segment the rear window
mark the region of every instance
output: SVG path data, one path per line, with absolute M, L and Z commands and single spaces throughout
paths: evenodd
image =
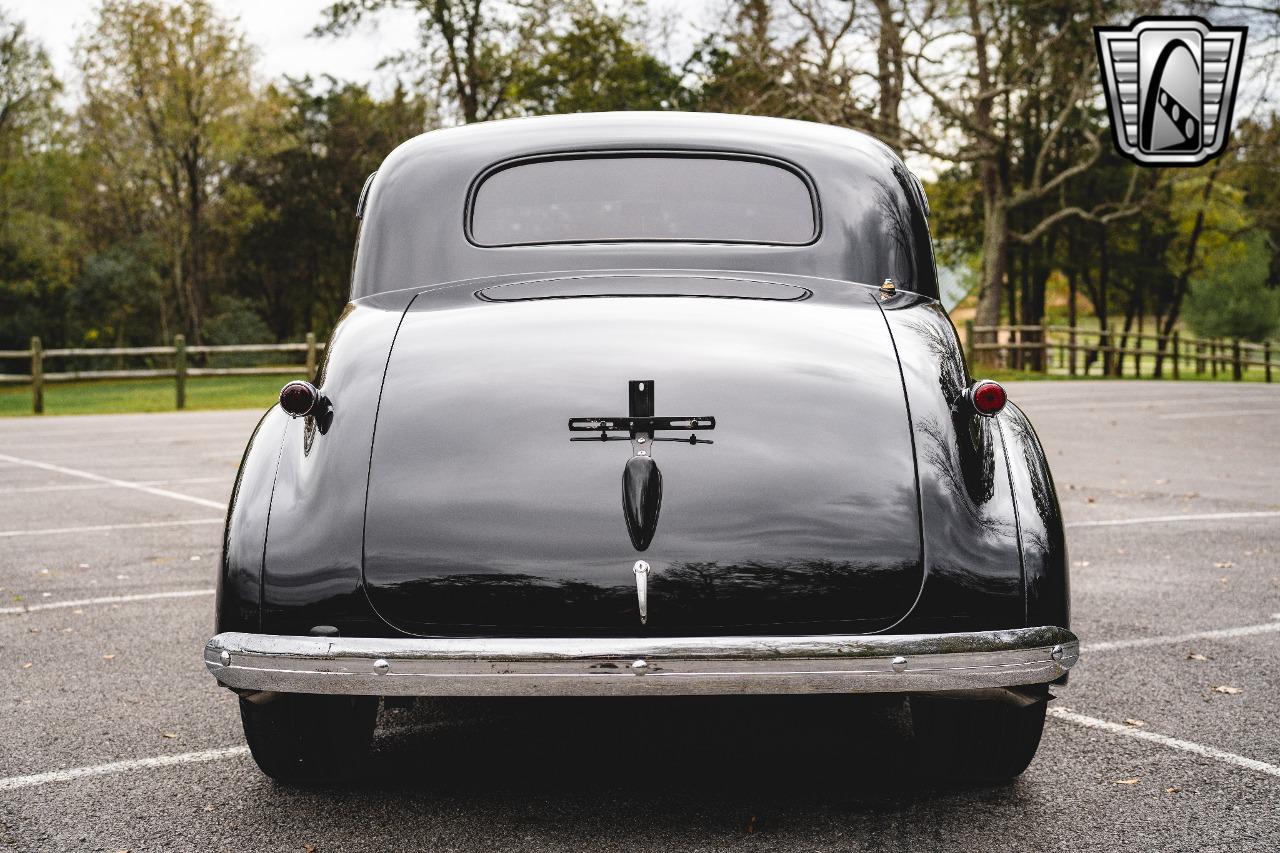
M 591 156 L 525 161 L 499 168 L 483 178 L 474 195 L 469 222 L 471 239 L 482 246 L 643 241 L 726 242 L 799 245 L 811 242 L 817 234 L 816 203 L 808 181 L 798 171 L 774 161 L 741 157 L 682 155 Z

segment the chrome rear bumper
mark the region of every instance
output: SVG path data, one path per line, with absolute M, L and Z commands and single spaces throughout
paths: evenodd
M 205 664 L 220 684 L 241 693 L 258 691 L 391 696 L 515 696 L 874 693 L 972 690 L 1048 683 L 1062 676 L 1078 659 L 1079 645 L 1074 633 L 1055 626 L 984 632 L 907 635 L 545 639 L 335 638 L 229 633 L 215 635 L 205 647 Z

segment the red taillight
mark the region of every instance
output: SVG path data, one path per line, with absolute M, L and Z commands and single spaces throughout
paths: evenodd
M 280 404 L 282 409 L 292 417 L 302 417 L 312 413 L 315 409 L 320 397 L 319 391 L 309 382 L 299 380 L 287 383 L 283 388 L 280 394 Z
M 973 385 L 970 396 L 974 409 L 980 414 L 986 416 L 994 416 L 1002 410 L 1007 401 L 1007 394 L 1001 385 L 991 380 L 980 380 Z

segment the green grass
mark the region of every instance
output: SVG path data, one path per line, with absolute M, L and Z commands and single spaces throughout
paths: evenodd
M 175 389 L 172 379 L 140 379 L 52 383 L 45 385 L 45 415 L 56 415 L 175 411 Z M 189 378 L 187 386 L 187 410 L 244 408 L 265 410 L 276 401 L 279 390 L 290 377 L 269 375 Z M 1061 373 L 1045 373 L 992 367 L 974 366 L 974 376 L 999 381 L 1097 379 L 1104 377 L 1071 377 Z M 31 415 L 31 391 L 28 385 L 0 385 L 0 417 Z M 1184 368 L 1181 379 L 1211 380 L 1209 373 L 1199 376 Z M 1262 369 L 1258 368 L 1246 373 L 1246 381 L 1263 381 Z M 1230 370 L 1219 372 L 1218 381 L 1230 382 Z
M 111 380 L 50 383 L 45 385 L 45 415 L 56 415 L 175 411 L 175 388 L 173 379 Z M 187 379 L 187 409 L 225 409 L 246 408 L 266 410 L 276 399 L 282 386 L 291 377 L 285 375 L 205 377 Z M 30 385 L 0 385 L 0 416 L 32 415 L 32 400 Z

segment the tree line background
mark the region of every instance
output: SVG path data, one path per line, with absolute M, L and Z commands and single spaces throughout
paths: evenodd
M 724 0 L 717 22 L 677 56 L 669 32 L 681 21 L 656 15 L 642 0 L 337 0 L 316 19 L 314 35 L 341 49 L 343 37 L 393 6 L 413 10 L 419 30 L 415 49 L 384 59 L 398 81 L 390 92 L 331 77 L 264 80 L 253 75 L 255 49 L 237 24 L 206 0 L 103 0 L 75 46 L 76 81 L 58 79 L 43 48 L 0 3 L 0 348 L 20 348 L 35 333 L 49 346 L 157 344 L 183 332 L 192 344 L 298 340 L 307 330 L 327 334 L 346 302 L 357 198 L 365 178 L 397 143 L 431 128 L 514 116 L 601 110 L 697 110 L 780 116 L 864 129 L 901 151 L 926 179 L 943 282 L 979 325 L 1087 320 L 1112 337 L 1186 327 L 1201 335 L 1262 339 L 1280 332 L 1280 126 L 1270 94 L 1280 67 L 1280 10 L 1271 2 L 1128 0 Z M 1118 156 L 1111 141 L 1090 27 L 1157 13 L 1199 13 L 1216 23 L 1250 25 L 1235 134 L 1225 155 L 1197 169 L 1143 169 Z

